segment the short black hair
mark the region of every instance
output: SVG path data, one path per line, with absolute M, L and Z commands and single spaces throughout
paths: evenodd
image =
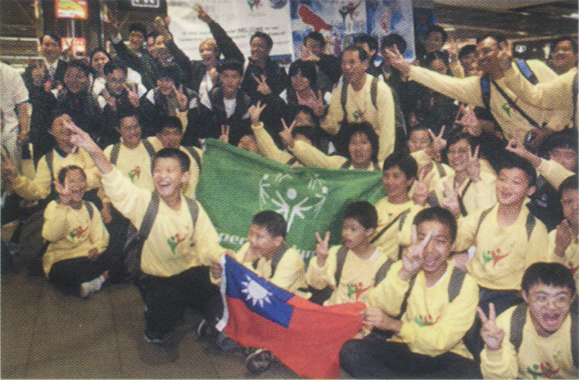
M 118 117 L 118 125 L 116 125 L 120 128 L 121 123 L 123 119 L 128 118 L 136 118 L 140 128 L 139 117 L 137 112 L 135 108 L 133 107 L 126 107 L 126 108 L 122 110 L 122 111 Z
M 325 39 L 321 33 L 320 32 L 312 31 L 304 38 L 304 44 L 307 39 L 311 39 L 319 43 L 321 43 L 320 44 L 322 48 L 325 47 L 326 43 Z
M 179 117 L 175 116 L 167 116 L 162 119 L 162 120 L 157 131 L 157 133 L 161 133 L 165 128 L 171 128 L 178 129 L 182 134 L 183 130 L 183 126 L 182 122 Z
M 348 133 L 348 146 L 354 135 L 361 133 L 365 134 L 370 142 L 372 149 L 371 161 L 377 162 L 377 160 L 379 149 L 379 138 L 371 124 L 368 122 L 361 122 L 359 123 L 351 123 L 346 126 Z
M 320 137 L 320 133 L 317 131 L 315 127 L 307 126 L 295 126 L 292 132 L 292 136 L 295 138 L 296 135 L 302 135 L 306 137 L 311 141 L 313 146 L 317 148 L 319 141 Z
M 490 37 L 491 38 L 495 40 L 497 44 L 499 44 L 503 42 L 507 42 L 507 39 L 505 35 L 499 32 L 489 32 L 476 39 L 476 43 L 477 45 L 482 41 Z
M 59 35 L 55 32 L 53 31 L 49 31 L 51 32 L 44 33 L 39 39 L 41 45 L 43 42 L 44 37 L 48 36 L 49 37 L 56 41 L 59 45 L 61 47 L 62 47 L 61 43 L 61 39 Z
M 236 60 L 226 59 L 218 64 L 217 66 L 217 70 L 220 74 L 224 72 L 225 71 L 229 70 L 237 72 L 241 76 L 243 76 L 244 71 L 243 64 L 240 62 Z
M 457 234 L 457 222 L 455 218 L 452 213 L 448 210 L 438 206 L 427 208 L 417 213 L 412 224 L 418 227 L 422 223 L 428 221 L 435 221 L 445 225 L 448 229 L 451 235 L 452 242 L 454 242 L 456 238 Z
M 258 213 L 253 216 L 252 220 L 252 224 L 260 227 L 265 228 L 272 237 L 281 237 L 285 239 L 287 232 L 287 224 L 283 216 L 278 213 L 274 211 L 269 210 L 265 210 Z
M 310 87 L 314 87 L 316 85 L 317 79 L 316 67 L 313 62 L 300 60 L 296 60 L 290 65 L 289 70 L 289 74 L 290 79 L 299 72 L 303 76 L 308 79 L 310 83 Z
M 80 70 L 88 77 L 91 73 L 91 69 L 89 65 L 87 64 L 85 60 L 81 59 L 76 59 L 71 61 L 70 61 L 67 66 L 65 72 L 69 70 L 69 69 L 76 68 Z
M 91 62 L 91 64 L 95 54 L 100 53 L 105 54 L 109 60 L 109 61 L 111 60 L 111 56 L 110 55 L 104 48 L 98 47 L 91 52 L 89 56 Z
M 440 26 L 438 25 L 431 25 L 427 30 L 425 37 L 426 39 L 432 33 L 438 32 L 439 33 L 442 35 L 443 43 L 443 44 L 447 42 L 448 36 L 447 32 Z
M 503 152 L 503 159 L 499 165 L 499 169 L 497 173 L 500 175 L 500 171 L 507 169 L 518 169 L 522 170 L 527 178 L 528 182 L 528 187 L 535 186 L 537 177 L 536 169 L 534 167 L 530 162 L 510 152 Z
M 578 177 L 576 174 L 567 178 L 563 181 L 559 187 L 559 192 L 560 198 L 562 198 L 563 192 L 566 190 L 578 190 Z
M 529 292 L 532 286 L 536 284 L 541 284 L 549 286 L 558 287 L 569 288 L 573 297 L 576 293 L 576 286 L 572 271 L 563 265 L 558 263 L 536 262 L 528 267 L 525 272 L 522 279 L 522 290 Z
M 358 52 L 360 61 L 366 61 L 370 58 L 366 50 L 359 46 L 355 45 L 351 45 L 346 48 L 342 51 L 341 57 L 343 57 L 344 53 L 348 52 L 349 51 L 354 51 Z
M 156 80 L 159 81 L 157 80 L 167 79 L 173 81 L 176 87 L 178 88 L 180 84 L 180 82 L 175 72 L 165 67 L 161 67 L 156 70 Z
M 273 41 L 270 35 L 266 33 L 260 31 L 256 31 L 251 37 L 250 39 L 250 43 L 256 38 L 260 38 L 264 40 L 266 44 L 267 49 L 270 50 L 272 49 L 273 45 Z
M 440 60 L 446 65 L 448 70 L 448 63 L 445 57 L 441 51 L 436 51 L 428 53 L 427 53 L 424 59 L 424 63 L 425 67 L 429 67 L 433 62 L 437 60 Z
M 347 205 L 343 213 L 343 219 L 354 219 L 362 225 L 366 229 L 375 228 L 377 227 L 378 219 L 377 211 L 373 205 L 366 201 L 357 201 Z
M 128 71 L 127 67 L 123 61 L 119 60 L 111 60 L 105 64 L 103 69 L 105 76 L 111 74 L 116 70 L 120 70 L 124 72 L 127 75 Z
M 172 158 L 178 160 L 180 166 L 183 172 L 186 172 L 190 170 L 190 164 L 191 164 L 189 156 L 185 153 L 178 149 L 174 148 L 163 148 L 156 153 L 153 158 L 152 167 L 154 171 L 157 160 L 163 158 Z
M 368 34 L 364 33 L 355 36 L 353 40 L 354 45 L 355 44 L 362 44 L 366 43 L 371 51 L 372 50 L 373 50 L 377 52 L 378 48 L 378 42 L 377 38 Z
M 563 41 L 568 41 L 572 44 L 573 51 L 576 55 L 578 52 L 578 43 L 576 38 L 573 38 L 569 36 L 562 36 L 554 40 L 551 44 L 551 52 L 553 52 L 557 44 Z
M 476 53 L 476 45 L 472 44 L 470 44 L 463 46 L 460 50 L 458 56 L 460 60 L 466 56 L 467 55 L 472 53 Z
M 381 42 L 381 47 L 382 49 L 395 45 L 400 53 L 404 54 L 407 48 L 407 43 L 405 39 L 400 35 L 395 33 L 393 33 L 386 36 L 382 37 Z
M 471 149 L 471 155 L 473 152 L 474 140 L 472 136 L 469 134 L 465 132 L 458 130 L 460 132 L 456 133 L 450 133 L 447 139 L 447 142 L 445 150 L 445 154 L 447 155 L 449 150 L 452 145 L 454 145 L 460 141 L 463 140 L 467 141 Z
M 75 170 L 79 171 L 81 173 L 85 180 L 87 179 L 86 173 L 84 171 L 81 167 L 74 165 L 70 165 L 61 168 L 58 173 L 58 182 L 62 185 L 64 185 L 65 180 L 68 173 L 69 172 Z
M 144 40 L 147 40 L 148 36 L 147 31 L 147 29 L 143 24 L 139 23 L 133 23 L 129 25 L 128 32 L 129 34 L 134 31 L 136 31 L 142 33 Z
M 385 160 L 383 164 L 383 172 L 394 167 L 398 167 L 405 175 L 406 179 L 417 178 L 418 171 L 418 167 L 416 159 L 409 154 L 402 152 L 394 152 L 388 156 Z
M 578 150 L 578 142 L 576 137 L 573 137 L 566 133 L 554 133 L 546 138 L 544 142 L 541 145 L 539 149 L 540 154 L 546 156 L 555 149 L 571 149 L 577 152 Z

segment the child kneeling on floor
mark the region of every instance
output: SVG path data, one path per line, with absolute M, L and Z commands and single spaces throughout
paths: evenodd
M 109 255 L 102 255 L 108 244 L 109 236 L 97 207 L 90 202 L 82 200 L 87 188 L 87 178 L 85 172 L 78 166 L 71 165 L 63 168 L 59 171 L 58 178 L 54 183 L 59 199 L 49 203 L 44 213 L 44 223 L 41 236 L 49 243 L 43 258 L 43 269 L 49 281 L 55 284 L 69 289 L 84 298 L 99 290 L 109 276 Z

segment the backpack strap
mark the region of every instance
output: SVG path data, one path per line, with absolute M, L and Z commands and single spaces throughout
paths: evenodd
M 530 240 L 533 230 L 536 224 L 536 219 L 529 211 L 529 213 L 526 220 L 526 228 L 527 236 L 528 240 Z
M 500 94 L 506 100 L 510 107 L 516 110 L 519 114 L 525 118 L 530 125 L 536 128 L 542 128 L 542 126 L 540 125 L 528 115 L 518 106 L 516 102 L 511 99 L 497 83 L 493 80 L 491 80 L 492 83 Z
M 446 176 L 446 170 L 445 170 L 443 165 L 439 162 L 434 162 L 436 168 L 440 177 L 442 178 L 442 177 Z
M 117 163 L 121 145 L 121 143 L 117 143 L 115 144 L 114 144 L 111 152 L 110 161 L 113 165 L 116 165 Z
M 523 75 L 528 81 L 534 85 L 536 85 L 539 81 L 538 79 L 527 63 L 526 60 L 519 60 L 515 63 Z
M 155 150 L 151 143 L 146 139 L 142 139 L 142 142 L 149 155 L 152 160 L 155 155 Z
M 466 276 L 466 272 L 454 266 L 448 286 L 448 293 L 449 303 L 453 302 L 459 294 L 463 283 Z
M 578 74 L 576 73 L 574 77 L 572 86 L 573 112 L 572 121 L 574 129 L 575 128 L 577 128 L 577 121 L 576 123 L 577 115 L 577 110 L 578 88 Z
M 347 83 L 343 83 L 342 85 L 340 99 L 344 117 L 343 118 L 342 124 L 346 125 L 347 121 L 347 113 L 346 109 L 347 97 L 347 88 L 348 84 Z
M 148 238 L 148 237 L 152 228 L 152 226 L 156 218 L 158 211 L 160 199 L 158 193 L 154 192 L 150 201 L 147 207 L 147 209 L 139 230 L 138 233 L 144 241 Z
M 392 265 L 392 264 L 396 262 L 394 261 L 389 258 L 380 266 L 380 267 L 376 273 L 374 287 L 378 285 L 386 276 L 388 273 Z
M 410 207 L 399 214 L 382 229 L 379 233 L 375 235 L 375 237 L 371 239 L 370 243 L 372 244 L 373 243 L 377 240 L 393 225 L 400 219 L 402 219 L 400 224 L 403 224 L 406 216 L 410 211 Z M 402 227 L 399 227 L 399 231 L 400 229 Z
M 477 236 L 481 225 L 483 221 L 490 212 L 492 209 L 492 207 L 483 211 L 479 218 L 475 234 L 475 238 Z
M 270 278 L 273 278 L 278 265 L 285 253 L 290 247 L 284 242 L 278 249 L 274 254 L 271 260 L 271 267 L 272 269 Z
M 292 156 L 287 162 L 286 164 L 290 166 L 291 166 L 299 161 L 298 160 L 295 156 Z
M 84 204 L 87 209 L 89 215 L 89 219 L 92 220 L 94 212 L 93 206 L 91 202 L 84 200 Z
M 480 78 L 481 92 L 483 103 L 486 109 L 490 112 L 490 78 L 489 74 L 485 74 Z
M 350 160 L 349 158 L 341 167 L 341 169 L 347 169 L 351 166 L 352 162 L 351 158 Z
M 185 198 L 187 202 L 192 222 L 193 222 L 193 228 L 195 228 L 199 213 L 199 208 L 196 201 L 190 198 L 186 197 Z
M 199 174 L 201 174 L 201 166 L 202 168 L 201 162 L 201 158 L 200 156 L 194 147 L 190 146 L 189 146 L 185 148 L 187 149 L 187 150 L 193 158 L 197 165 L 199 169 Z
M 516 351 L 518 352 L 522 342 L 523 334 L 523 328 L 525 324 L 526 320 L 526 316 L 528 307 L 526 303 L 522 303 L 517 306 L 513 312 L 510 323 L 510 342 L 514 346 Z
M 468 215 L 466 208 L 464 204 L 463 198 L 471 184 L 472 184 L 472 180 L 469 179 L 462 193 L 462 195 L 459 194 L 457 198 L 458 198 L 458 201 L 461 215 L 464 217 Z
M 335 282 L 336 288 L 337 288 L 340 282 L 341 277 L 348 250 L 348 248 L 344 246 L 342 246 L 338 249 L 337 256 L 337 265 L 335 275 Z
M 51 177 L 51 184 L 54 180 L 54 168 L 53 164 L 54 158 L 54 149 L 51 149 L 45 156 L 45 157 L 47 164 Z
M 377 98 L 378 84 L 378 80 L 379 80 L 377 76 L 373 76 L 373 78 L 371 84 L 371 100 L 374 107 L 377 111 Z
M 374 168 L 374 171 L 381 171 L 380 167 L 379 167 L 378 163 L 373 161 L 372 163 Z
M 400 319 L 406 311 L 407 307 L 408 300 L 414 285 L 416 279 L 415 275 L 410 281 L 409 287 L 404 296 L 399 314 L 394 318 L 399 319 Z
M 573 359 L 573 363 L 574 367 L 579 368 L 579 315 L 572 310 L 569 314 L 571 318 L 571 330 L 570 328 L 571 336 L 571 351 Z

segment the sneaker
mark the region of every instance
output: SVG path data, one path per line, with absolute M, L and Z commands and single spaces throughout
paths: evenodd
M 169 338 L 169 334 L 168 333 L 164 334 L 152 331 L 146 330 L 144 336 L 147 343 L 155 345 L 161 345 L 166 344 Z
M 246 358 L 246 366 L 250 372 L 257 374 L 263 373 L 270 367 L 274 360 L 274 356 L 268 351 L 264 349 L 258 349 Z
M 81 298 L 87 298 L 95 292 L 101 289 L 102 286 L 105 281 L 105 279 L 103 275 L 100 276 L 90 281 L 82 283 L 80 286 L 80 294 Z
M 220 350 L 224 352 L 230 352 L 235 351 L 241 349 L 241 346 L 229 338 L 225 333 L 221 332 L 217 335 L 216 339 L 216 343 Z
M 199 324 L 197 328 L 197 334 L 198 338 L 208 337 L 212 336 L 216 334 L 216 331 L 204 318 Z

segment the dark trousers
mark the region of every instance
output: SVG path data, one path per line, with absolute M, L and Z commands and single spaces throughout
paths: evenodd
M 68 291 L 78 295 L 79 293 L 79 288 L 82 283 L 90 281 L 98 277 L 108 270 L 105 260 L 101 260 L 102 255 L 96 261 L 92 261 L 85 257 L 76 258 L 63 260 L 53 264 L 48 276 L 48 280 L 52 283 L 63 288 Z
M 523 301 L 519 291 L 515 290 L 494 290 L 482 287 L 479 287 L 479 306 L 488 318 L 489 314 L 489 304 L 493 302 L 497 318 L 502 312 L 503 312 L 513 306 L 517 305 Z M 480 335 L 482 324 L 477 312 L 474 324 L 465 336 L 464 340 L 465 344 L 472 354 L 477 362 L 480 362 L 480 353 L 484 347 L 484 343 Z
M 212 322 L 216 315 L 221 315 L 221 298 L 219 288 L 210 282 L 209 267 L 203 266 L 199 267 L 193 267 L 179 274 L 169 277 L 161 277 L 144 274 L 139 281 L 139 286 L 146 306 L 145 319 L 147 332 L 164 335 L 172 331 L 183 317 L 186 307 L 191 307 L 200 311 L 205 319 Z
M 410 350 L 406 344 L 390 342 L 377 334 L 373 333 L 360 340 L 350 340 L 345 343 L 340 352 L 340 363 L 343 369 L 355 378 L 372 378 L 389 379 L 412 378 L 435 378 L 442 379 L 446 378 L 477 379 L 482 378 L 479 366 L 472 360 L 450 352 L 445 353 L 435 357 L 414 353 Z

